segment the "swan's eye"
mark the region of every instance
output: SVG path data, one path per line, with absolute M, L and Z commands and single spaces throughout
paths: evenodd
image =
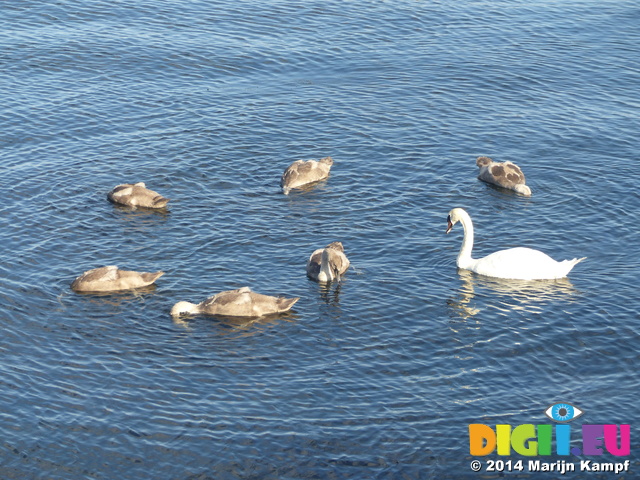
M 546 409 L 544 413 L 552 420 L 562 423 L 569 422 L 581 416 L 584 412 L 576 406 L 571 405 L 567 403 L 557 403 L 550 406 Z

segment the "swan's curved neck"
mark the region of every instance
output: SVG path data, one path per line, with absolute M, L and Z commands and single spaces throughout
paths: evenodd
M 464 268 L 470 264 L 473 260 L 471 255 L 474 241 L 474 228 L 470 216 L 464 212 L 460 218 L 460 222 L 462 223 L 464 234 L 461 248 L 457 258 L 457 266 L 460 268 Z
M 322 281 L 329 281 L 333 280 L 333 273 L 330 265 L 329 256 L 329 251 L 325 248 L 322 253 L 321 260 L 320 273 L 319 271 L 318 278 Z

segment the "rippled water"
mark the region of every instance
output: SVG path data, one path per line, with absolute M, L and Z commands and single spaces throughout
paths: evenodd
M 74 2 L 5 1 L 0 18 L 0 194 L 0 290 L 2 334 L 0 345 L 0 476 L 5 479 L 46 478 L 296 479 L 301 478 L 478 478 L 469 469 L 468 423 L 547 423 L 542 411 L 554 401 L 568 401 L 585 410 L 584 422 L 632 424 L 632 468 L 637 470 L 638 372 L 639 163 L 640 13 L 636 2 L 456 1 L 191 2 L 86 0 Z M 588 256 L 564 281 L 515 284 L 456 271 L 455 260 L 462 238 L 461 227 L 445 236 L 447 212 L 454 206 L 466 207 L 476 224 L 476 257 L 517 244 L 541 249 L 557 259 Z M 197 302 L 216 292 L 248 285 L 260 293 L 302 297 L 290 314 L 250 322 L 200 316 L 174 322 L 168 312 L 177 300 Z M 84 270 L 113 263 L 128 269 L 166 271 L 154 289 L 110 295 L 78 295 L 68 284 Z M 342 240 L 353 267 L 340 285 L 323 288 L 305 278 L 305 262 L 312 251 L 334 240 Z M 534 194 L 527 199 L 486 185 L 476 180 L 476 156 L 515 161 L 524 169 Z M 329 156 L 335 160 L 330 179 L 312 189 L 283 196 L 277 187 L 282 170 L 294 160 Z M 106 202 L 106 193 L 118 183 L 141 181 L 172 200 L 167 212 L 129 211 Z

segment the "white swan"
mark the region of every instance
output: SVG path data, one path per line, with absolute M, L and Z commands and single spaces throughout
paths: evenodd
M 285 312 L 291 309 L 294 304 L 299 300 L 299 297 L 293 298 L 274 297 L 260 294 L 254 292 L 248 287 L 243 287 L 239 289 L 221 292 L 205 300 L 197 305 L 189 302 L 181 301 L 175 304 L 171 311 L 171 316 L 179 316 L 185 314 L 202 314 L 245 317 L 258 317 L 266 315 Z
M 322 180 L 328 177 L 334 160 L 330 157 L 325 157 L 318 161 L 312 160 L 298 160 L 291 164 L 284 172 L 281 178 L 281 186 L 284 194 L 287 195 L 291 189 L 298 188 L 308 184 Z
M 161 271 L 155 272 L 141 272 L 121 270 L 116 266 L 105 266 L 86 271 L 72 282 L 71 287 L 74 291 L 81 292 L 102 292 L 132 289 L 145 287 L 151 285 L 165 273 Z
M 144 182 L 140 182 L 133 184 L 123 184 L 117 186 L 107 194 L 107 198 L 114 203 L 134 207 L 153 208 L 157 209 L 166 207 L 169 200 L 156 192 L 147 188 Z
M 559 262 L 540 251 L 523 247 L 512 248 L 498 251 L 483 258 L 475 259 L 471 257 L 474 238 L 473 222 L 467 212 L 461 208 L 455 208 L 449 211 L 447 233 L 451 232 L 452 227 L 459 221 L 463 224 L 464 236 L 461 248 L 457 258 L 457 267 L 483 275 L 500 278 L 526 280 L 556 279 L 565 277 L 575 265 L 587 257 Z
M 344 248 L 341 242 L 332 242 L 324 248 L 318 249 L 313 252 L 308 260 L 306 269 L 308 277 L 319 282 L 329 282 L 335 280 L 340 281 L 341 275 L 345 273 L 351 264 L 344 253 Z
M 482 156 L 477 158 L 476 164 L 480 168 L 478 178 L 483 181 L 496 185 L 500 187 L 512 190 L 525 196 L 531 196 L 531 189 L 525 183 L 525 177 L 521 169 L 516 165 L 508 161 L 501 163 L 496 162 L 488 157 Z

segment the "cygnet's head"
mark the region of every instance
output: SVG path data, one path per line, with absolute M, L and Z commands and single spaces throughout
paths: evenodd
M 476 163 L 478 167 L 482 167 L 487 166 L 493 162 L 494 161 L 490 158 L 485 156 L 480 156 L 482 157 L 478 157 Z
M 171 316 L 178 316 L 188 314 L 192 314 L 196 312 L 197 305 L 184 301 L 180 301 L 173 306 L 171 310 Z

